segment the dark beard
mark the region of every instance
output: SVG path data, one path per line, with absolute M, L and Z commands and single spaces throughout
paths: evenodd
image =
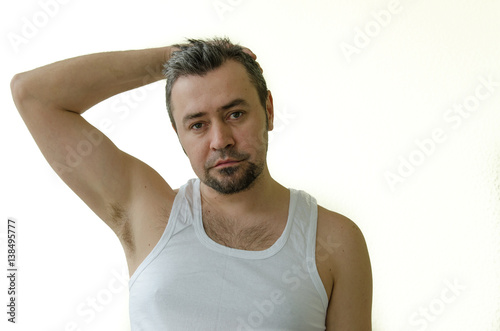
M 228 195 L 237 193 L 249 189 L 254 182 L 261 174 L 265 167 L 265 156 L 264 160 L 257 158 L 257 162 L 255 163 L 246 160 L 251 156 L 246 153 L 241 153 L 232 148 L 225 148 L 217 151 L 205 165 L 204 178 L 200 180 L 205 184 L 221 194 Z M 216 169 L 212 167 L 218 158 L 222 159 L 229 158 L 242 161 L 239 164 L 231 167 L 225 167 L 221 169 Z M 268 134 L 266 130 L 263 135 L 263 142 L 265 145 L 265 150 L 267 153 L 268 145 Z M 218 172 L 223 178 L 220 180 L 210 174 L 210 170 Z M 267 125 L 267 116 L 266 119 L 266 129 Z
M 203 183 L 220 193 L 226 195 L 234 194 L 245 190 L 251 187 L 251 186 L 257 178 L 262 172 L 264 168 L 263 164 L 258 165 L 252 162 L 242 161 L 246 166 L 240 164 L 235 166 L 222 168 L 223 169 L 212 169 L 212 171 L 216 171 L 224 178 L 220 179 L 213 176 L 209 173 L 210 169 L 205 169 L 205 175 L 203 181 Z

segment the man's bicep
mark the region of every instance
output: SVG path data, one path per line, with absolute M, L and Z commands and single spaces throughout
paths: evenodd
M 132 158 L 120 150 L 100 131 L 89 123 L 79 114 L 60 109 L 52 109 L 40 103 L 27 101 L 18 106 L 21 115 L 42 153 L 50 165 L 61 178 L 86 204 L 116 232 L 115 226 L 111 221 L 113 211 L 112 204 L 126 205 L 130 199 L 129 195 L 131 191 L 131 168 Z
M 327 313 L 327 330 L 371 330 L 372 288 L 372 276 L 370 260 L 365 240 L 359 228 L 352 221 L 345 219 L 345 225 L 342 229 L 341 240 L 341 245 L 335 254 L 333 268 L 334 285 Z

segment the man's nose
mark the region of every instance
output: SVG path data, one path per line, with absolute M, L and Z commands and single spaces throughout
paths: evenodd
M 227 125 L 220 123 L 215 123 L 212 125 L 211 140 L 211 149 L 215 150 L 219 150 L 230 147 L 234 145 L 234 139 L 233 134 L 231 128 Z

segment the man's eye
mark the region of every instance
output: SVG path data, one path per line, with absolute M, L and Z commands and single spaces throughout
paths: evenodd
M 191 124 L 191 129 L 198 130 L 202 128 L 203 126 L 203 124 L 201 123 L 196 123 L 192 125 Z
M 235 112 L 234 112 L 230 114 L 230 118 L 235 119 L 236 119 L 242 116 L 243 114 L 243 112 L 239 111 Z

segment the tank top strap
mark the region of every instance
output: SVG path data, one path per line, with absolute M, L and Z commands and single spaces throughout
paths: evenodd
M 296 201 L 295 214 L 293 218 L 294 222 L 294 227 L 290 239 L 298 252 L 303 252 L 305 258 L 310 259 L 315 259 L 315 247 L 316 239 L 318 208 L 316 199 L 304 191 L 294 190 L 297 197 Z
M 294 227 L 290 234 L 289 248 L 304 261 L 304 269 L 308 271 L 311 277 L 311 281 L 318 292 L 325 311 L 328 305 L 328 298 L 321 279 L 318 272 L 316 261 L 316 240 L 317 230 L 318 208 L 317 202 L 314 197 L 303 191 L 296 190 L 297 199 L 294 218 Z
M 158 256 L 165 247 L 172 236 L 188 226 L 192 225 L 193 221 L 193 208 L 192 194 L 193 186 L 195 186 L 195 179 L 190 179 L 187 183 L 180 187 L 178 192 L 174 200 L 168 221 L 164 231 L 160 239 L 153 249 L 138 267 L 130 279 L 129 284 L 129 289 L 133 284 L 142 271 Z

